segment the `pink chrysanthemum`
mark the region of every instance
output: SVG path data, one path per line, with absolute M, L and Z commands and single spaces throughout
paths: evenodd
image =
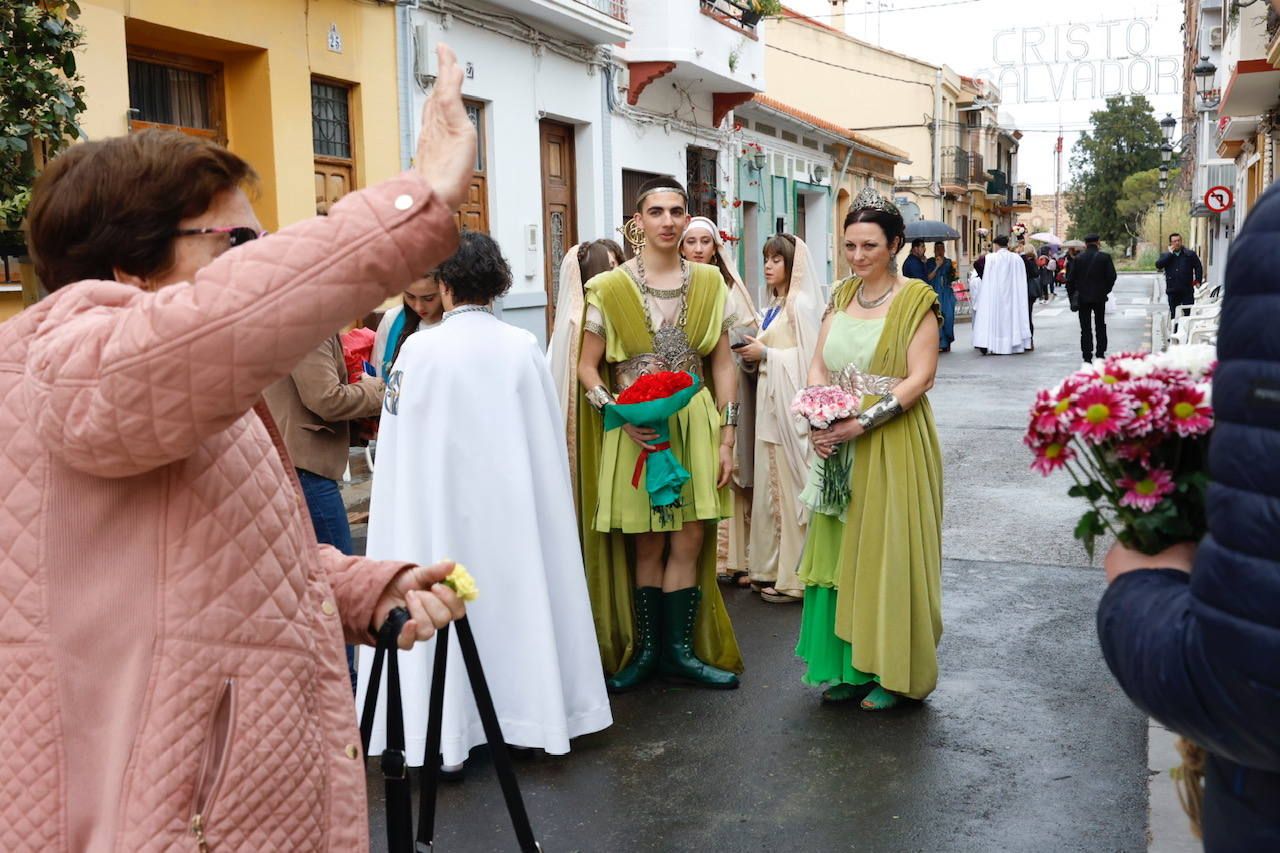
M 1121 388 L 1132 403 L 1132 416 L 1125 428 L 1125 433 L 1130 436 L 1143 436 L 1155 431 L 1164 431 L 1168 426 L 1168 416 L 1169 400 L 1166 388 L 1162 383 L 1149 379 L 1141 379 L 1124 383 Z
M 1056 406 L 1057 401 L 1050 390 L 1044 389 L 1038 391 L 1030 413 L 1030 427 L 1034 432 L 1049 433 L 1055 432 L 1062 427 L 1062 415 L 1057 411 Z
M 1167 412 L 1170 427 L 1180 436 L 1187 437 L 1206 434 L 1213 428 L 1213 411 L 1203 390 L 1190 383 L 1173 385 L 1169 390 Z
M 1069 445 L 1070 436 L 1059 433 L 1051 435 L 1038 435 L 1034 441 L 1028 436 L 1027 444 L 1031 447 L 1035 457 L 1031 468 L 1044 476 L 1048 476 L 1055 471 L 1064 468 L 1066 463 L 1075 457 L 1075 452 Z
M 1121 434 L 1132 415 L 1132 404 L 1127 396 L 1106 385 L 1094 384 L 1084 389 L 1078 394 L 1072 407 L 1071 429 L 1085 440 L 1095 444 Z
M 1115 457 L 1120 460 L 1139 463 L 1145 465 L 1149 463 L 1153 451 L 1161 442 L 1161 435 L 1149 434 L 1144 437 L 1122 441 L 1116 444 L 1113 449 Z
M 1131 374 L 1117 363 L 1117 359 L 1110 357 L 1096 370 L 1095 381 L 1108 385 L 1115 385 L 1131 379 Z
M 1117 481 L 1117 486 L 1125 491 L 1119 502 L 1120 506 L 1126 506 L 1138 509 L 1144 512 L 1150 512 L 1156 508 L 1165 497 L 1173 492 L 1175 488 L 1172 474 L 1164 469 L 1153 469 L 1146 472 L 1145 477 L 1139 478 L 1124 477 Z

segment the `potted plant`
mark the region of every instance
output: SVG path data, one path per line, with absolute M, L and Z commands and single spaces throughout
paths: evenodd
M 6 48 L 0 52 L 0 251 L 27 264 L 25 239 L 21 230 L 35 180 L 44 163 L 84 134 L 76 121 L 85 109 L 81 79 L 77 71 L 75 51 L 83 39 L 83 30 L 72 22 L 81 14 L 75 0 L 41 0 L 29 3 L 5 5 L 0 11 L 0 36 Z M 24 268 L 24 297 L 29 304 L 36 296 L 34 277 Z
M 743 9 L 740 19 L 743 26 L 747 28 L 753 28 L 758 24 L 762 17 L 781 14 L 783 10 L 782 0 L 748 0 L 748 8 Z

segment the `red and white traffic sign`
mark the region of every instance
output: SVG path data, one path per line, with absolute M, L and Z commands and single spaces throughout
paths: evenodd
M 1234 202 L 1234 194 L 1230 188 L 1223 186 L 1215 186 L 1208 189 L 1204 197 L 1204 203 L 1213 213 L 1222 213 L 1230 209 Z

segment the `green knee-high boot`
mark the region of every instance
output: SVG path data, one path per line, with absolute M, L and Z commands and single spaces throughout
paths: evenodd
M 702 592 L 696 586 L 663 594 L 663 635 L 662 654 L 658 669 L 664 676 L 687 680 L 702 686 L 718 689 L 734 689 L 740 685 L 736 675 L 703 662 L 694 655 L 692 641 L 695 620 Z
M 659 660 L 659 644 L 658 635 L 662 590 L 657 587 L 640 587 L 635 590 L 634 605 L 636 640 L 635 649 L 628 664 L 611 678 L 606 680 L 606 687 L 611 692 L 625 692 L 650 679 L 657 669 Z

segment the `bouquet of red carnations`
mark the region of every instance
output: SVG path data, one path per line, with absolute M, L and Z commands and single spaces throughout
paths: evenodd
M 670 417 L 683 409 L 702 387 L 699 377 L 686 372 L 665 371 L 641 376 L 618 396 L 616 403 L 606 406 L 604 412 L 604 425 L 606 432 L 626 424 L 652 429 L 659 437 L 652 443 L 654 450 L 642 450 L 637 460 L 632 481 L 633 488 L 639 488 L 642 472 L 653 510 L 667 524 L 674 518 L 674 510 L 680 506 L 681 489 L 691 476 L 670 450 Z
M 1086 365 L 1055 388 L 1040 390 L 1030 413 L 1030 423 L 1024 442 L 1036 456 L 1031 467 L 1046 476 L 1058 470 L 1067 470 L 1075 481 L 1068 494 L 1087 499 L 1092 507 L 1081 518 L 1074 532 L 1092 559 L 1096 537 L 1108 532 L 1126 546 L 1152 555 L 1180 541 L 1199 539 L 1205 531 L 1206 459 L 1209 435 L 1214 423 L 1209 384 L 1217 361 L 1212 345 L 1175 346 L 1163 353 L 1120 354 Z
M 831 515 L 843 515 L 851 496 L 849 482 L 852 462 L 850 443 L 840 444 L 836 452 L 826 459 L 817 458 L 813 466 L 818 482 L 808 484 L 799 499 L 812 509 Z M 856 415 L 861 409 L 861 397 L 837 385 L 805 387 L 798 392 L 791 405 L 791 412 L 807 419 L 812 429 L 825 430 L 836 422 Z

